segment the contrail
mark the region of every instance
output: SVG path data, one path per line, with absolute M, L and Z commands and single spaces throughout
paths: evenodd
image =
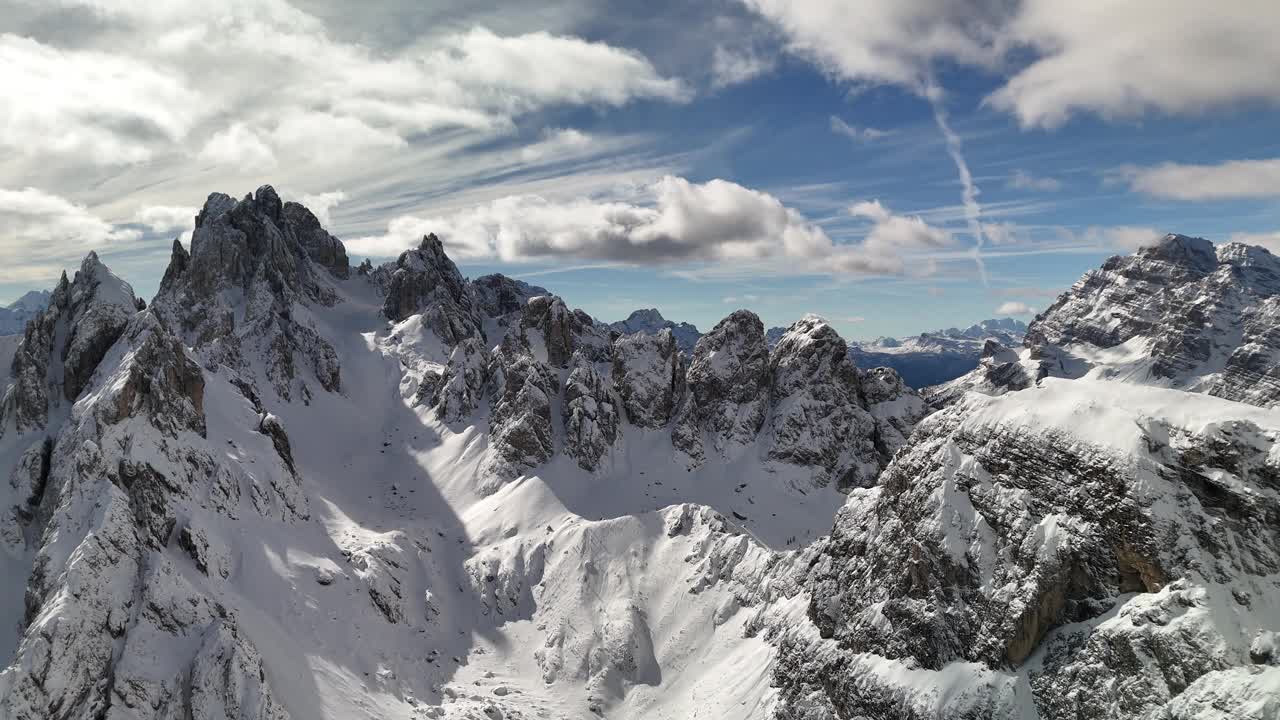
M 985 241 L 985 234 L 981 221 L 981 207 L 977 199 L 978 189 L 973 181 L 971 173 L 962 152 L 961 138 L 950 128 L 943 100 L 943 91 L 930 77 L 926 82 L 925 95 L 930 104 L 936 123 L 946 142 L 947 151 L 957 168 L 962 187 L 962 201 L 967 225 L 976 243 L 971 252 L 984 286 L 988 286 L 988 279 L 981 251 Z

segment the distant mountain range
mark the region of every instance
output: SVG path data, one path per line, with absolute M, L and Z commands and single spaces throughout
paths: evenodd
M 50 298 L 50 290 L 32 291 L 25 294 L 8 306 L 0 307 L 0 336 L 21 334 L 27 322 L 47 306 Z
M 848 354 L 853 363 L 860 368 L 890 367 L 897 371 L 908 385 L 917 389 L 950 381 L 968 373 L 978 366 L 985 342 L 990 339 L 1007 346 L 1020 345 L 1028 325 L 1012 318 L 986 319 L 965 328 L 947 328 L 904 338 L 881 337 L 869 342 L 848 341 Z M 665 319 L 657 309 L 641 309 L 632 313 L 626 320 L 610 323 L 607 327 L 624 334 L 655 334 L 664 328 L 671 330 L 682 353 L 692 355 L 694 347 L 702 335 L 694 325 Z M 773 348 L 788 330 L 783 327 L 773 327 L 766 331 L 765 338 L 769 348 Z

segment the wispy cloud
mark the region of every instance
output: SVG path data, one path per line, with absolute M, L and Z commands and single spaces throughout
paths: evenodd
M 831 131 L 859 143 L 872 142 L 893 134 L 893 130 L 885 130 L 868 127 L 857 127 L 849 124 L 837 116 L 833 115 L 829 118 Z
M 1113 172 L 1112 177 L 1128 184 L 1132 190 L 1156 197 L 1195 201 L 1247 198 L 1280 197 L 1280 158 L 1252 160 L 1235 160 L 1215 164 L 1195 165 L 1166 163 L 1150 167 L 1125 166 Z

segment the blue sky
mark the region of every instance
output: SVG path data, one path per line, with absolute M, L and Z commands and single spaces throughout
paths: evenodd
M 783 325 L 810 311 L 826 316 L 849 338 L 902 335 L 1042 308 L 1090 267 L 1168 231 L 1280 246 L 1280 48 L 1280 7 L 1247 0 L 1206 13 L 1191 0 L 1106 3 L 806 0 L 714 0 L 704 3 L 440 3 L 426 13 L 414 3 L 378 0 L 356 11 L 343 2 L 234 2 L 216 15 L 197 3 L 173 2 L 158 9 L 2 0 L 0 9 L 0 200 L 0 303 L 52 282 L 91 248 L 149 297 L 163 272 L 169 247 L 210 191 L 242 195 L 264 182 L 314 207 L 355 258 L 386 259 L 433 230 L 469 276 L 499 271 L 540 284 L 605 321 L 650 306 L 706 329 L 738 306 L 752 308 L 770 325 Z

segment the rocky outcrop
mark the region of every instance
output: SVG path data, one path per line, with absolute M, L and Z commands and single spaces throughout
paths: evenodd
M 612 345 L 612 380 L 619 394 L 627 418 L 633 425 L 653 429 L 666 427 L 674 417 L 684 395 L 685 369 L 680 350 L 671 331 L 664 329 L 654 334 L 640 333 L 620 336 Z
M 815 479 L 820 485 L 835 480 L 842 488 L 871 485 L 882 463 L 874 442 L 875 421 L 861 403 L 859 373 L 848 359 L 846 343 L 831 326 L 819 318 L 809 316 L 792 325 L 769 355 L 769 409 L 767 458 L 814 468 L 820 472 Z
M 341 387 L 340 366 L 335 349 L 314 326 L 309 307 L 333 305 L 338 299 L 332 281 L 348 274 L 347 258 L 341 242 L 324 232 L 309 211 L 293 203 L 284 204 L 269 185 L 238 201 L 220 193 L 211 194 L 197 217 L 189 254 L 177 242 L 153 306 L 168 325 L 179 330 L 207 365 L 225 365 L 242 374 L 258 371 L 250 357 L 263 357 L 265 378 L 282 400 L 310 397 L 312 380 L 324 390 L 336 393 Z
M 380 269 L 386 276 L 383 314 L 392 321 L 398 322 L 421 313 L 423 325 L 433 330 L 441 341 L 453 347 L 466 338 L 483 338 L 481 325 L 471 287 L 462 276 L 455 265 L 445 254 L 440 240 L 433 234 L 424 237 L 419 247 L 402 253 L 393 266 Z
M 426 377 L 418 389 L 418 403 L 433 407 L 439 417 L 447 422 L 458 422 L 470 417 L 483 401 L 485 389 L 489 381 L 491 358 L 481 341 L 475 338 L 468 338 L 453 348 L 443 371 L 438 375 Z
M 22 432 L 46 427 L 51 408 L 74 402 L 87 385 L 101 360 L 120 335 L 138 305 L 130 285 L 117 277 L 91 251 L 70 282 L 64 273 L 51 297 L 49 306 L 27 324 L 22 341 L 15 352 L 10 371 L 12 383 L 0 403 L 0 437 L 9 428 Z
M 537 286 L 499 274 L 489 274 L 470 281 L 476 298 L 477 309 L 486 317 L 498 318 L 522 311 L 531 298 L 552 294 L 544 288 Z
M 487 464 L 488 471 L 500 479 L 507 479 L 547 461 L 556 450 L 552 422 L 552 398 L 559 394 L 559 379 L 546 364 L 535 359 L 525 340 L 518 333 L 508 335 L 494 356 L 493 374 L 495 390 L 490 421 L 490 440 L 491 452 Z
M 707 448 L 719 453 L 730 452 L 752 441 L 763 425 L 767 414 L 770 382 L 769 353 L 765 342 L 763 325 L 755 313 L 740 309 L 724 319 L 698 341 L 686 375 L 688 393 L 673 433 L 673 445 L 687 455 L 695 465 L 705 460 Z
M 562 410 L 566 453 L 575 459 L 580 467 L 590 472 L 597 469 L 617 438 L 620 422 L 620 416 L 605 376 L 598 372 L 593 362 L 581 351 L 572 357 L 571 368 L 565 383 Z
M 811 568 L 809 614 L 818 634 L 791 633 L 774 674 L 790 707 L 781 717 L 1021 717 L 1014 675 L 1025 676 L 1041 718 L 1155 717 L 1194 681 L 1249 664 L 1248 643 L 1267 615 L 1248 598 L 1276 591 L 1277 547 L 1277 425 L 1263 413 L 1242 412 L 1239 405 L 1204 398 L 1195 410 L 1155 419 L 1143 413 L 1181 400 L 1182 393 L 1089 381 L 1047 379 L 1042 387 L 994 398 L 973 394 L 921 423 L 909 444 L 885 471 L 877 487 L 853 492 Z M 965 694 L 931 692 L 962 672 Z

